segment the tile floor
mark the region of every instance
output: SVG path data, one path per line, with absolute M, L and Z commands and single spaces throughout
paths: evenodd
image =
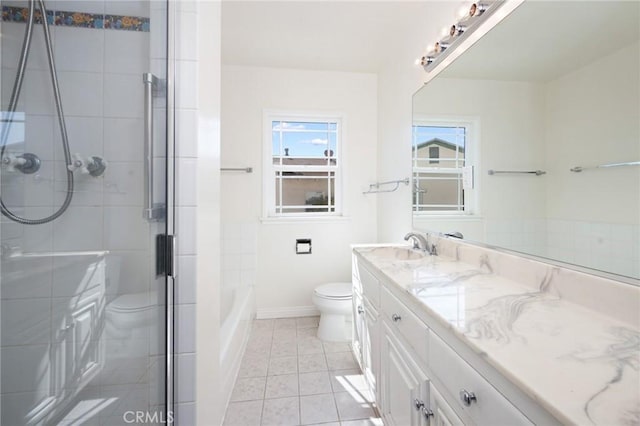
M 254 321 L 246 351 L 225 417 L 224 426 L 252 426 L 299 425 L 382 426 L 381 420 L 377 417 L 370 394 L 348 343 L 333 343 L 323 342 L 316 337 L 318 317 L 297 318 Z

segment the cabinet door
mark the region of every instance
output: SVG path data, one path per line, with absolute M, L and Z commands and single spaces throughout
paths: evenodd
M 446 426 L 463 425 L 462 421 L 447 403 L 439 392 L 430 383 L 429 400 L 429 404 L 432 414 L 429 426 Z
M 363 360 L 363 372 L 372 392 L 376 395 L 376 400 L 379 400 L 378 378 L 380 361 L 379 335 L 378 316 L 377 312 L 365 298 L 364 303 L 365 311 L 363 315 L 364 319 L 364 335 L 362 352 Z
M 364 323 L 365 319 L 363 301 L 359 293 L 355 292 L 354 291 L 352 300 L 353 306 L 353 336 L 352 340 L 353 346 L 353 350 L 362 369 L 364 372 L 363 357 L 364 336 L 365 328 Z
M 394 426 L 421 426 L 427 424 L 420 405 L 428 404 L 428 383 L 426 375 L 418 368 L 415 362 L 401 344 L 393 338 L 392 333 L 386 324 L 382 322 L 382 337 L 381 408 L 385 425 Z

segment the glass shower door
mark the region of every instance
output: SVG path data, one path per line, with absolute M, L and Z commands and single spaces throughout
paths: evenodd
M 167 394 L 171 384 L 167 379 L 167 277 L 165 249 L 167 230 L 167 53 L 167 1 L 93 1 L 29 0 L 25 1 L 2 1 L 2 20 L 0 24 L 0 242 L 0 423 L 4 425 L 75 424 L 115 425 L 136 423 L 167 424 L 172 417 L 167 408 Z

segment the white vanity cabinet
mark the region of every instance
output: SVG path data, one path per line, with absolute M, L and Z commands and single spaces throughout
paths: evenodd
M 427 425 L 429 420 L 429 381 L 426 375 L 411 356 L 409 352 L 395 337 L 395 331 L 390 328 L 386 321 L 382 321 L 382 331 L 380 389 L 379 409 L 383 418 L 385 425 L 394 426 Z
M 353 329 L 353 348 L 367 383 L 377 399 L 379 398 L 378 382 L 380 361 L 380 347 L 379 314 L 378 315 L 380 286 L 377 279 L 365 269 L 359 268 L 354 265 L 353 281 L 354 285 L 353 302 Z
M 383 275 L 377 275 L 372 267 L 366 264 L 354 254 L 353 258 L 354 310 L 354 351 L 374 395 L 385 425 L 408 426 L 435 426 L 471 424 L 484 425 L 529 425 L 533 424 L 518 409 L 456 352 L 420 318 L 415 314 L 410 305 L 402 301 L 402 292 L 386 281 Z

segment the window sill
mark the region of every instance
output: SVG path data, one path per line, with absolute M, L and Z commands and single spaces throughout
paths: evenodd
M 413 218 L 414 222 L 418 221 L 461 221 L 459 222 L 467 221 L 471 222 L 478 221 L 482 221 L 484 217 L 477 215 L 419 215 L 413 214 Z
M 267 225 L 275 225 L 298 224 L 310 223 L 311 224 L 320 224 L 325 223 L 329 224 L 334 223 L 343 223 L 350 222 L 351 218 L 348 216 L 334 216 L 287 216 L 261 217 L 261 223 Z

